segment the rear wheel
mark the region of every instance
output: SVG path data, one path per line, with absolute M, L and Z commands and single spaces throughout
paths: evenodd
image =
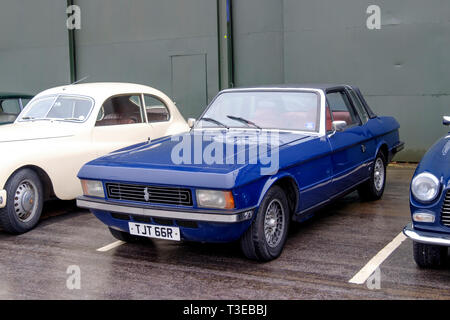
M 0 223 L 2 228 L 9 233 L 18 234 L 24 233 L 30 230 L 36 226 L 41 215 L 44 201 L 43 190 L 42 184 L 37 174 L 32 169 L 22 169 L 11 176 L 5 186 L 7 193 L 7 203 L 6 207 L 0 210 Z
M 289 208 L 286 196 L 283 190 L 279 186 L 274 186 L 268 191 L 261 204 L 256 217 L 247 231 L 245 232 L 240 241 L 242 250 L 246 257 L 253 260 L 264 261 L 269 261 L 278 257 L 281 253 L 287 238 L 289 223 Z
M 414 259 L 417 265 L 422 268 L 440 268 L 446 265 L 447 259 L 448 249 L 447 247 L 430 245 L 416 242 L 413 242 L 413 251 Z
M 378 153 L 372 166 L 371 175 L 370 179 L 361 185 L 358 189 L 359 196 L 363 199 L 371 201 L 375 200 L 379 200 L 382 196 L 384 192 L 386 179 L 386 166 L 387 162 L 384 154 L 380 151 Z

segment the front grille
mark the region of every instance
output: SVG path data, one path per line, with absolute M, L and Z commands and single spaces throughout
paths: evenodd
M 152 221 L 151 217 L 142 216 L 138 216 L 134 215 L 132 217 L 135 222 L 146 223 L 152 223 Z
M 153 218 L 153 222 L 159 225 L 169 226 L 173 226 L 174 224 L 173 220 L 172 219 L 160 218 Z
M 187 189 L 168 187 L 163 187 L 139 185 L 116 183 L 106 183 L 107 194 L 109 199 L 120 200 L 149 203 L 179 205 L 188 206 L 192 206 L 192 199 L 191 190 Z
M 441 215 L 441 223 L 446 226 L 450 227 L 450 191 L 447 191 L 442 208 Z
M 116 219 L 123 220 L 130 220 L 130 219 L 129 215 L 118 213 L 111 213 L 111 216 Z

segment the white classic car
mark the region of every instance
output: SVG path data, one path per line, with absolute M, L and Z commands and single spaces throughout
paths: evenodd
M 115 150 L 152 139 L 188 131 L 189 127 L 171 99 L 161 92 L 148 86 L 124 83 L 86 83 L 53 88 L 42 92 L 33 98 L 14 123 L 0 128 L 0 227 L 5 231 L 12 233 L 23 233 L 33 228 L 38 222 L 41 215 L 44 200 L 56 197 L 63 200 L 70 200 L 82 195 L 82 190 L 77 174 L 83 164 Z

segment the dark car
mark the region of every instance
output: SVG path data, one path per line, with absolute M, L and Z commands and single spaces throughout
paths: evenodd
M 0 93 L 0 125 L 6 124 L 14 122 L 18 115 L 23 109 L 26 105 L 33 97 L 32 95 L 13 93 Z
M 413 240 L 413 256 L 418 266 L 423 267 L 441 267 L 445 265 L 447 261 L 448 247 L 450 247 L 450 134 L 438 140 L 428 151 L 424 156 L 416 170 L 411 183 L 410 204 L 412 219 L 412 223 L 408 225 L 404 228 L 404 234 Z M 450 117 L 444 117 L 443 120 L 444 125 L 450 125 Z
M 77 200 L 78 206 L 89 209 L 109 227 L 114 237 L 123 240 L 131 240 L 138 236 L 178 241 L 183 240 L 205 242 L 228 242 L 240 240 L 242 250 L 248 258 L 263 261 L 271 260 L 280 255 L 287 237 L 290 220 L 303 221 L 311 217 L 318 208 L 356 189 L 364 199 L 375 200 L 382 196 L 386 179 L 386 166 L 395 154 L 404 147 L 399 138 L 399 124 L 394 118 L 378 116 L 371 111 L 358 88 L 345 85 L 297 85 L 223 90 L 217 95 L 190 132 L 129 147 L 88 163 L 79 171 L 85 195 Z

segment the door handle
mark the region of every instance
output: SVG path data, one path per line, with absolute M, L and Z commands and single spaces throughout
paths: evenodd
M 363 154 L 364 153 L 366 152 L 366 147 L 363 143 L 361 146 L 361 150 Z

